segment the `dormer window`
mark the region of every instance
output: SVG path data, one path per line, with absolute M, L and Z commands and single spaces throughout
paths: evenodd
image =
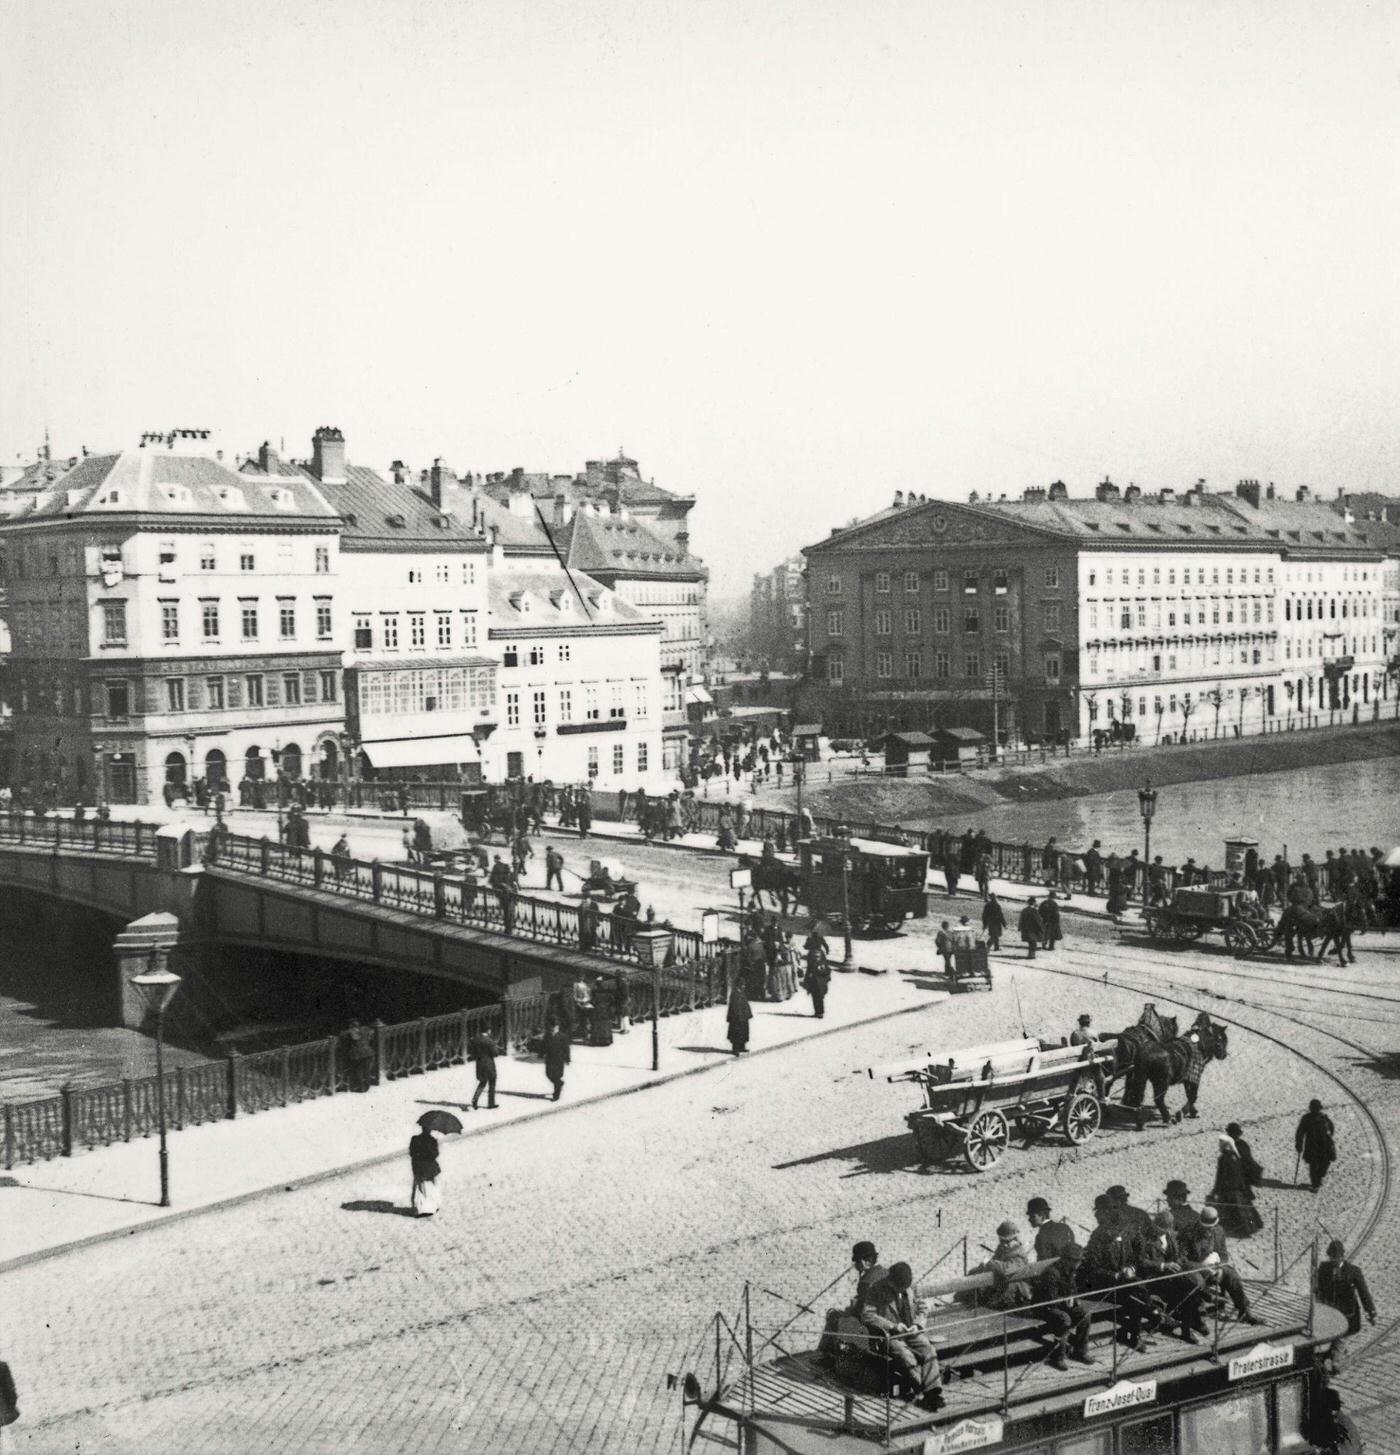
M 294 503 L 293 493 L 285 487 L 278 486 L 270 489 L 269 494 L 273 505 L 278 508 L 287 509 L 292 507 Z
M 386 517 L 386 522 L 390 527 L 398 529 L 406 528 L 406 520 L 404 515 L 400 513 L 395 513 Z
M 113 488 L 102 493 L 98 499 L 98 504 L 108 506 L 120 506 L 122 502 L 122 494 L 119 489 Z

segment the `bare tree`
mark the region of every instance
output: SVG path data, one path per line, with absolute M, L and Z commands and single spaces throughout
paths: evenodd
M 1188 736 L 1189 720 L 1194 712 L 1197 704 L 1188 693 L 1183 695 L 1181 703 L 1182 732 L 1181 737 L 1184 742 Z
M 1218 738 L 1220 716 L 1224 700 L 1224 693 L 1222 687 L 1218 684 L 1203 694 L 1204 700 L 1210 704 L 1214 709 L 1215 716 L 1213 736 Z

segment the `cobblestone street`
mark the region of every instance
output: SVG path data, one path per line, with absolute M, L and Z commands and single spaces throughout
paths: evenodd
M 1000 961 L 995 988 L 544 1120 L 444 1146 L 445 1209 L 430 1223 L 407 1218 L 407 1159 L 66 1255 L 3 1276 L 3 1347 L 21 1382 L 25 1420 L 10 1433 L 20 1451 L 575 1451 L 679 1451 L 680 1409 L 665 1376 L 695 1367 L 709 1383 L 715 1311 L 733 1316 L 751 1280 L 755 1325 L 768 1332 L 841 1273 L 851 1240 L 865 1235 L 922 1271 L 944 1256 L 960 1261 L 964 1233 L 975 1261 L 998 1222 L 1038 1192 L 1083 1226 L 1093 1194 L 1118 1181 L 1151 1207 L 1169 1176 L 1186 1177 L 1198 1200 L 1212 1182 L 1215 1132 L 1232 1116 L 1243 1121 L 1270 1178 L 1291 1179 L 1293 1121 L 1310 1096 L 1321 1096 L 1337 1120 L 1342 1162 L 1318 1199 L 1290 1187 L 1266 1187 L 1260 1202 L 1271 1227 L 1240 1249 L 1247 1271 L 1273 1272 L 1273 1208 L 1286 1263 L 1319 1227 L 1358 1243 L 1383 1315 L 1371 1351 L 1357 1350 L 1355 1387 L 1375 1429 L 1384 1427 L 1397 1352 L 1389 1332 L 1400 1284 L 1385 1128 L 1400 1116 L 1393 1043 L 1400 957 L 1363 938 L 1356 970 L 1237 961 L 1202 949 L 1163 953 L 1072 923 L 1075 948 L 1035 962 Z M 1144 1001 L 1207 1008 L 1231 1022 L 1230 1057 L 1206 1072 L 1200 1121 L 1138 1132 L 1110 1127 L 1077 1151 L 1054 1138 L 1035 1148 L 1013 1147 L 996 1170 L 978 1177 L 952 1165 L 922 1170 L 902 1118 L 918 1101 L 913 1088 L 853 1074 L 933 1045 L 960 1046 L 1028 1030 L 1058 1037 L 1086 1007 L 1105 1030 L 1134 1021 Z M 1333 1076 L 1347 1077 L 1364 1103 L 1346 1096 Z M 860 995 L 860 976 L 838 989 Z

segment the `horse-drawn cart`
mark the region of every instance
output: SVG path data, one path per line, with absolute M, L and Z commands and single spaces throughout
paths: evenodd
M 1112 1071 L 1113 1052 L 1088 1045 L 1066 1046 L 1028 1038 L 970 1048 L 947 1057 L 930 1056 L 897 1068 L 886 1068 L 887 1081 L 916 1081 L 923 1090 L 926 1105 L 906 1117 L 924 1163 L 961 1155 L 971 1170 L 982 1172 L 995 1165 L 1009 1144 L 1013 1132 L 1030 1142 L 1058 1128 L 1073 1146 L 1093 1137 L 1101 1122 L 1100 1088 L 1105 1074 Z
M 1169 903 L 1148 907 L 1144 912 L 1146 927 L 1153 939 L 1160 941 L 1193 942 L 1214 931 L 1222 932 L 1227 948 L 1240 956 L 1269 947 L 1274 937 L 1274 927 L 1253 891 L 1243 889 L 1217 890 L 1184 886 L 1175 890 Z

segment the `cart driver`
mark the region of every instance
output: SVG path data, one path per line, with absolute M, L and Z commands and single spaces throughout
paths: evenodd
M 960 917 L 959 923 L 950 930 L 950 938 L 955 949 L 970 950 L 976 946 L 979 940 L 979 930 L 972 925 L 968 916 L 965 914 Z

